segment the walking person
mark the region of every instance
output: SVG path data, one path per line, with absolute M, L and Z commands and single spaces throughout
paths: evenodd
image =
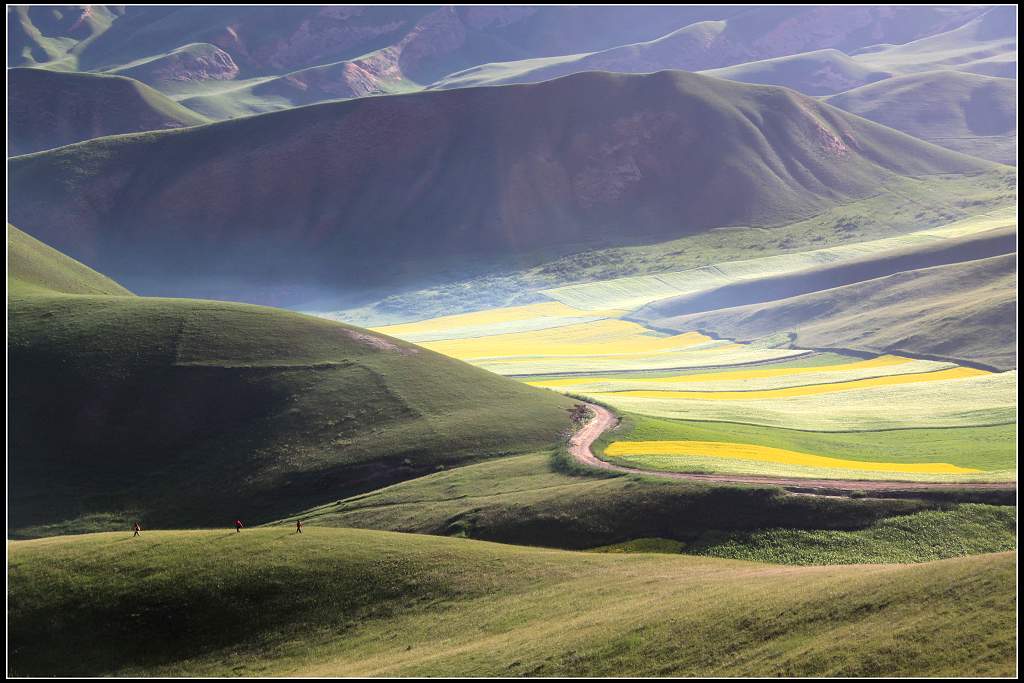
M 236 533 L 240 533 L 242 526 L 243 528 L 243 522 L 242 524 L 241 520 L 236 520 L 235 523 Z
M 302 521 L 300 520 L 296 520 L 296 533 L 301 534 L 302 532 Z
M 133 538 L 139 536 L 140 536 L 141 526 L 139 522 L 135 522 L 132 527 L 133 532 Z

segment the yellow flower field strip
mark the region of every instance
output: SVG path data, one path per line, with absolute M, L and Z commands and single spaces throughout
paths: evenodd
M 885 376 L 841 382 L 774 389 L 743 391 L 673 391 L 633 390 L 610 393 L 639 398 L 737 400 L 752 400 L 782 398 L 858 390 L 866 388 L 967 378 L 991 374 L 987 371 L 964 367 L 958 367 L 932 372 Z
M 468 360 L 473 364 L 499 374 L 512 375 L 545 375 L 571 373 L 590 375 L 603 373 L 685 369 L 711 367 L 719 368 L 725 366 L 788 359 L 811 353 L 805 350 L 777 349 L 750 349 L 743 347 L 738 350 L 730 348 L 722 352 L 692 353 L 687 350 L 646 355 L 610 355 L 578 356 L 555 358 L 546 356 L 479 359 Z
M 928 474 L 955 474 L 978 473 L 982 470 L 961 467 L 946 463 L 901 463 L 847 460 L 752 444 L 694 441 L 645 441 L 629 442 L 620 441 L 609 444 L 604 453 L 609 456 L 645 455 L 650 456 L 696 456 L 776 463 L 807 467 L 884 472 L 898 472 Z
M 667 383 L 698 383 L 725 380 L 739 380 L 784 377 L 806 374 L 849 371 L 872 368 L 889 367 L 909 363 L 913 359 L 890 355 L 883 355 L 872 359 L 842 364 L 804 367 L 739 369 L 719 372 L 651 378 L 643 378 L 629 379 L 630 383 L 660 384 Z M 615 378 L 592 376 L 558 380 L 529 382 L 533 386 L 554 387 L 605 382 Z
M 426 348 L 461 359 L 537 356 L 564 356 L 627 355 L 647 354 L 680 349 L 712 341 L 711 337 L 695 332 L 669 336 L 656 336 L 639 324 L 615 319 L 606 319 L 593 322 L 576 324 L 536 331 L 511 333 L 464 339 L 457 339 L 423 343 Z
M 547 302 L 521 306 L 490 309 L 468 313 L 451 315 L 415 322 L 385 326 L 373 329 L 378 332 L 401 338 L 407 335 L 439 332 L 469 327 L 476 327 L 543 318 L 616 317 L 625 312 L 621 310 L 583 310 L 571 307 L 560 302 Z

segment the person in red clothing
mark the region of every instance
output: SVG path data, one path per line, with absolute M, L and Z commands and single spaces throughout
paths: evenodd
M 300 520 L 296 520 L 296 533 L 301 534 L 302 532 L 302 521 Z
M 236 520 L 235 522 L 236 532 L 240 532 L 240 531 L 243 526 L 242 522 L 240 520 Z
M 133 537 L 140 536 L 141 526 L 139 522 L 135 522 L 132 527 L 134 534 L 133 532 Z

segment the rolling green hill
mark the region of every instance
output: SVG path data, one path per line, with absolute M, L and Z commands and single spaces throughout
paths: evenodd
M 861 87 L 827 98 L 829 104 L 944 147 L 1006 164 L 1015 164 L 1017 151 L 1016 116 L 1016 80 L 948 70 L 942 70 L 908 75 Z
M 794 332 L 793 343 L 804 348 L 849 348 L 876 353 L 888 352 L 947 358 L 1004 369 L 1016 368 L 1016 253 L 976 260 L 909 271 L 775 301 L 677 317 L 661 317 L 650 320 L 656 326 L 672 329 L 702 329 L 743 341 L 780 332 Z
M 887 72 L 874 70 L 855 61 L 839 50 L 824 49 L 704 71 L 705 75 L 747 83 L 785 86 L 809 95 L 830 95 L 890 77 Z
M 535 85 L 466 89 L 372 98 L 311 106 L 186 129 L 120 136 L 11 159 L 11 220 L 141 292 L 209 293 L 214 277 L 229 281 L 222 298 L 258 298 L 245 288 L 316 286 L 335 296 L 347 285 L 400 287 L 412 279 L 509 264 L 611 244 L 651 243 L 724 226 L 774 225 L 814 215 L 841 203 L 878 193 L 878 187 L 907 176 L 998 173 L 997 166 L 930 145 L 781 88 L 740 84 L 679 71 L 644 75 L 587 73 Z M 169 263 L 189 262 L 189 274 Z
M 129 78 L 81 73 L 68 73 L 26 68 L 8 69 L 9 104 L 8 153 L 13 155 L 30 153 L 107 135 L 207 124 L 210 120 L 188 109 L 148 86 Z
M 83 6 L 52 6 L 48 5 L 30 6 L 8 6 L 7 13 L 7 46 L 8 66 L 29 66 L 46 64 L 58 68 L 73 68 L 76 62 L 76 55 L 106 31 L 124 12 L 124 7 L 95 5 Z
M 141 59 L 109 70 L 110 74 L 125 76 L 141 81 L 165 93 L 174 94 L 182 88 L 190 89 L 208 82 L 231 81 L 239 74 L 239 68 L 228 53 L 209 43 L 191 43 L 162 54 Z
M 198 95 L 213 80 L 249 82 L 347 62 L 360 62 L 375 54 L 377 63 L 417 83 L 427 84 L 446 74 L 483 62 L 601 49 L 656 37 L 670 27 L 684 26 L 695 21 L 723 18 L 738 13 L 737 7 L 572 7 L 352 6 L 343 8 L 319 6 L 237 6 L 22 7 L 9 9 L 8 61 L 11 66 L 43 65 L 68 70 L 103 71 L 142 67 L 140 74 L 158 76 L 152 83 L 169 93 Z
M 628 73 L 644 73 L 666 69 L 700 71 L 806 53 L 816 56 L 788 63 L 781 70 L 797 71 L 796 63 L 824 63 L 824 69 L 837 66 L 849 76 L 887 70 L 853 65 L 837 55 L 827 56 L 817 51 L 834 49 L 850 52 L 877 42 L 900 44 L 956 29 L 976 18 L 985 8 L 908 6 L 894 7 L 746 6 L 730 16 L 720 16 L 664 32 L 654 40 L 618 45 L 604 50 L 551 53 L 520 60 L 481 64 L 447 76 L 432 86 L 443 88 L 537 82 L 585 71 L 608 71 Z M 780 65 L 761 65 L 751 70 L 775 70 Z
M 211 301 L 135 297 L 110 281 L 9 226 L 9 358 L 10 364 L 9 531 L 40 525 L 57 525 L 62 530 L 120 527 L 137 516 L 148 526 L 220 524 L 240 517 L 252 524 L 455 464 L 549 446 L 568 423 L 564 408 L 572 402 L 397 340 L 349 326 L 276 309 Z
M 897 41 L 883 41 L 879 44 L 851 53 L 855 60 L 870 68 L 906 74 L 945 69 L 950 69 L 993 76 L 1016 78 L 1017 20 L 1016 8 L 1009 4 L 986 9 L 982 15 L 958 27 L 904 43 Z
M 715 547 L 723 536 L 753 536 L 789 532 L 810 537 L 832 535 L 835 542 L 822 544 L 815 556 L 812 544 L 796 542 L 791 552 L 800 552 L 804 563 L 829 564 L 869 561 L 917 561 L 1014 548 L 1013 520 L 1013 494 L 958 491 L 902 492 L 908 498 L 854 498 L 794 495 L 772 486 L 713 484 L 610 474 L 604 471 L 587 470 L 558 455 L 538 453 L 491 460 L 447 470 L 301 512 L 282 521 L 287 528 L 297 519 L 316 526 L 361 528 L 455 536 L 513 544 L 573 549 L 585 549 L 652 538 L 671 539 L 679 553 Z M 914 525 L 916 520 L 933 522 L 919 526 L 916 544 L 905 544 L 899 553 L 891 545 L 872 543 L 874 536 L 895 525 Z M 1013 441 L 1012 427 L 974 430 L 962 438 L 998 438 Z M 626 422 L 675 426 L 683 423 L 630 416 Z M 956 503 L 973 500 L 990 504 L 960 507 Z M 930 444 L 943 437 L 942 430 L 934 430 Z M 854 544 L 860 552 L 850 553 L 843 544 Z M 868 439 L 853 437 L 859 447 Z M 936 526 L 934 514 L 945 523 Z M 744 552 L 737 543 L 733 552 Z
M 710 558 L 582 553 L 495 545 L 478 541 L 308 526 L 301 536 L 282 528 L 188 532 L 148 531 L 133 540 L 128 532 L 16 542 L 9 545 L 9 673 L 15 675 L 434 675 L 836 675 L 1012 675 L 1015 664 L 1015 554 L 1001 553 L 912 565 L 792 567 Z

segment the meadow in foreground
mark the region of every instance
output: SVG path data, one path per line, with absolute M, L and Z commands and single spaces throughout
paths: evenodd
M 1014 667 L 1014 554 L 1004 553 L 912 565 L 794 567 L 698 557 L 580 553 L 498 545 L 469 540 L 309 526 L 302 536 L 285 527 L 231 531 L 154 531 L 133 539 L 127 534 L 97 534 L 10 543 L 10 672 L 14 674 L 361 675 L 880 675 L 1007 675 Z

